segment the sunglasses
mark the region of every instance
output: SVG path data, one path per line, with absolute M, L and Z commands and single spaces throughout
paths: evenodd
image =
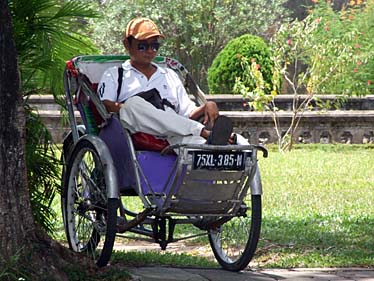
M 142 42 L 138 43 L 137 49 L 141 52 L 143 52 L 149 49 L 150 47 L 152 51 L 156 52 L 158 51 L 160 47 L 160 43 L 158 42 L 147 43 L 145 42 Z

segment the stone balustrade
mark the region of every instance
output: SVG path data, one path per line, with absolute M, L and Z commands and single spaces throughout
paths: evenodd
M 351 98 L 342 104 L 342 109 L 328 110 L 317 110 L 305 112 L 295 133 L 295 143 L 353 143 L 351 144 L 374 143 L 374 96 L 367 96 L 364 98 Z M 234 123 L 235 131 L 248 138 L 251 143 L 276 143 L 278 139 L 273 120 L 273 116 L 271 112 L 255 112 L 249 110 L 247 101 L 240 96 L 226 95 L 217 95 L 215 96 L 207 96 L 208 100 L 213 100 L 217 102 L 222 114 L 231 117 Z M 67 118 L 62 118 L 60 111 L 60 107 L 54 103 L 53 97 L 49 96 L 33 96 L 29 99 L 29 103 L 37 109 L 42 119 L 45 123 L 53 136 L 54 141 L 58 143 L 62 141 L 63 137 L 69 130 Z M 291 107 L 292 96 L 285 95 L 277 97 L 276 103 L 277 107 L 281 109 L 277 114 L 281 130 L 280 135 L 287 130 L 292 118 Z M 335 96 L 321 96 L 321 100 L 330 100 L 331 102 L 335 100 Z
M 374 110 L 374 95 L 370 95 L 363 97 L 354 97 L 348 98 L 344 100 L 333 95 L 319 95 L 318 98 L 321 102 L 329 103 L 330 107 L 328 110 Z M 214 100 L 217 104 L 221 110 L 228 111 L 251 111 L 248 105 L 248 99 L 243 98 L 241 95 L 208 95 L 207 98 L 209 100 Z M 275 97 L 275 103 L 277 107 L 281 110 L 287 111 L 291 111 L 292 107 L 293 95 L 279 95 Z M 320 110 L 324 109 L 315 101 L 312 101 L 311 104 L 314 110 Z M 304 101 L 306 97 L 305 95 L 300 95 L 298 102 L 300 103 Z
M 353 144 L 374 143 L 374 110 L 363 111 L 355 110 L 348 111 L 342 110 L 320 112 L 316 111 L 305 112 L 295 132 L 294 143 L 349 143 Z M 225 111 L 224 114 L 232 118 L 236 131 L 246 137 L 252 143 L 276 143 L 278 139 L 274 124 L 272 112 Z M 292 117 L 292 113 L 288 112 L 279 112 L 277 116 L 280 129 L 280 134 L 284 134 L 289 127 Z

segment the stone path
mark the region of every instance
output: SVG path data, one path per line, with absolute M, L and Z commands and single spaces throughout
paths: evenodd
M 181 267 L 159 266 L 155 266 L 133 267 L 129 269 L 134 281 L 248 281 L 271 281 L 282 280 L 307 281 L 374 281 L 374 264 L 372 268 L 317 268 L 271 269 L 257 269 L 255 264 L 250 264 L 251 268 L 240 272 L 231 272 L 220 269 L 213 268 Z M 156 251 L 161 251 L 158 244 L 142 241 L 130 242 L 128 241 L 124 244 L 118 242 L 115 246 L 115 250 L 134 251 L 145 251 L 149 250 Z M 196 252 L 203 253 L 206 249 L 210 253 L 210 248 L 205 249 L 199 247 L 189 246 L 182 242 L 171 243 L 168 247 L 168 252 Z
M 138 268 L 131 268 L 129 269 L 134 281 L 245 281 L 249 280 L 254 281 L 264 281 L 287 280 L 307 281 L 311 280 L 316 281 L 374 281 L 374 268 L 342 268 L 291 269 L 269 269 L 245 271 L 237 273 L 216 269 L 186 268 L 156 267 L 142 267 Z

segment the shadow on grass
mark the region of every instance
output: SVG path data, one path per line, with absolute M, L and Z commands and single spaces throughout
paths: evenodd
M 262 231 L 261 238 L 255 258 L 254 262 L 261 267 L 280 267 L 284 268 L 297 267 L 332 267 L 355 266 L 373 266 L 374 262 L 374 217 L 354 217 L 346 216 L 342 217 L 337 215 L 327 216 L 316 215 L 298 219 L 292 218 L 285 218 L 279 217 L 263 218 Z

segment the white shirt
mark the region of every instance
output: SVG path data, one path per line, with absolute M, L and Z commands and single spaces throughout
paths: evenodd
M 187 117 L 197 107 L 189 97 L 182 83 L 177 74 L 172 70 L 167 68 L 163 68 L 153 63 L 156 68 L 156 71 L 149 80 L 146 76 L 131 65 L 129 60 L 128 60 L 122 64 L 123 70 L 123 77 L 121 91 L 117 100 L 118 78 L 118 67 L 111 67 L 105 71 L 98 85 L 98 92 L 101 100 L 106 100 L 123 102 L 130 97 L 142 92 L 155 88 L 159 91 L 161 98 L 167 99 L 170 103 L 174 105 L 176 112 L 180 115 Z

